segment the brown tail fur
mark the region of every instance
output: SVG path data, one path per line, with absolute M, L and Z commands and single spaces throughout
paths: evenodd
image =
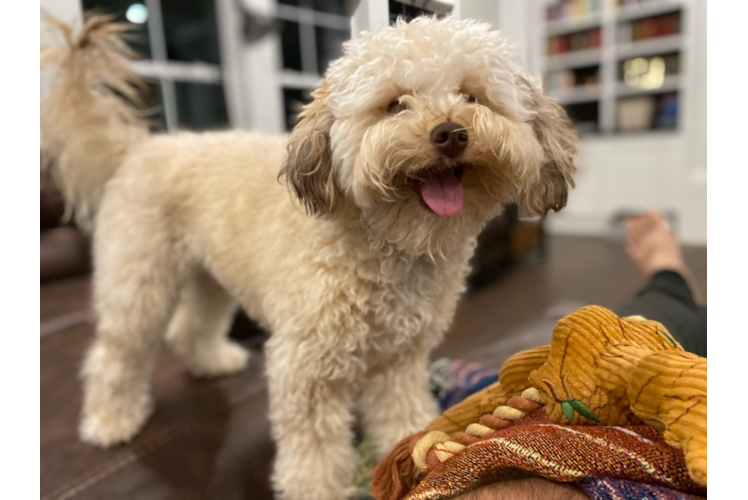
M 128 61 L 134 54 L 120 37 L 128 28 L 127 24 L 111 23 L 111 16 L 96 16 L 88 19 L 78 34 L 74 34 L 71 28 L 48 14 L 43 14 L 48 23 L 58 28 L 65 40 L 65 46 L 41 48 L 41 66 L 52 64 L 58 67 L 55 83 L 42 98 L 40 128 L 42 154 L 52 160 L 53 176 L 80 226 L 91 231 L 106 182 L 114 175 L 125 153 L 131 145 L 144 139 L 148 134 L 147 122 L 140 117 L 135 106 L 142 104 L 141 93 L 145 83 L 131 68 Z

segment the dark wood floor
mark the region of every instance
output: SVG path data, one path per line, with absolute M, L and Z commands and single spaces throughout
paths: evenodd
M 196 381 L 186 376 L 180 363 L 165 348 L 156 361 L 153 379 L 157 411 L 141 433 L 130 444 L 110 450 L 95 449 L 76 441 L 76 427 L 81 398 L 77 369 L 94 330 L 89 305 L 90 281 L 85 277 L 44 284 L 41 288 L 41 389 L 41 491 L 43 499 L 93 498 L 122 499 L 259 499 L 272 498 L 268 484 L 269 466 L 274 451 L 266 418 L 267 396 L 264 383 L 261 338 L 243 342 L 253 353 L 250 369 L 235 377 L 213 381 Z M 556 318 L 582 305 L 597 304 L 614 309 L 630 298 L 643 284 L 620 246 L 595 238 L 550 237 L 545 258 L 536 257 L 507 271 L 496 283 L 465 296 L 459 306 L 452 329 L 434 355 L 471 360 L 498 367 L 507 356 L 519 350 L 547 343 Z M 684 254 L 705 296 L 706 292 L 707 262 L 705 248 L 686 248 Z
M 614 309 L 631 299 L 643 284 L 633 265 L 621 245 L 605 239 L 557 236 L 548 238 L 547 255 L 543 258 L 537 257 L 531 262 L 510 269 L 493 285 L 464 297 L 445 341 L 435 352 L 435 356 L 453 356 L 457 353 L 464 359 L 498 366 L 514 352 L 548 343 L 555 320 L 579 307 L 594 304 Z M 684 256 L 705 298 L 707 294 L 707 251 L 705 247 L 686 247 Z

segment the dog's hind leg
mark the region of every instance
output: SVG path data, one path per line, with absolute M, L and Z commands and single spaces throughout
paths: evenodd
M 149 384 L 152 363 L 176 303 L 181 263 L 183 259 L 166 230 L 149 226 L 155 222 L 144 218 L 123 221 L 121 213 L 101 214 L 94 242 L 95 267 L 94 286 L 94 305 L 98 318 L 96 337 L 86 356 L 81 373 L 84 383 L 84 401 L 79 433 L 82 440 L 100 446 L 109 446 L 128 441 L 138 432 L 150 415 L 153 407 Z
M 182 290 L 178 307 L 172 319 L 167 332 L 167 340 L 176 353 L 183 358 L 190 372 L 197 377 L 212 377 L 236 373 L 246 367 L 250 353 L 226 337 L 238 305 L 224 288 L 211 276 L 201 268 L 192 273 Z

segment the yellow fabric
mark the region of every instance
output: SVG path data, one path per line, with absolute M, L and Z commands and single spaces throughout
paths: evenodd
M 538 389 L 546 403 L 546 411 L 552 421 L 567 423 L 560 404 L 565 401 L 580 400 L 606 425 L 628 425 L 642 422 L 631 412 L 626 394 L 628 386 L 627 378 L 633 370 L 634 363 L 645 355 L 654 351 L 669 350 L 684 351 L 677 343 L 668 341 L 669 334 L 661 324 L 654 321 L 620 318 L 609 310 L 596 306 L 589 306 L 578 310 L 560 319 L 555 327 L 548 357 L 545 363 L 531 374 L 528 380 L 532 386 Z M 576 412 L 570 423 L 575 424 L 590 422 Z
M 671 445 L 683 450 L 691 477 L 700 484 L 707 485 L 707 360 L 691 353 L 670 351 L 653 353 L 643 358 L 636 364 L 628 391 L 628 396 L 633 412 L 646 423 L 664 431 L 663 437 Z
M 622 318 L 600 306 L 588 306 L 572 313 L 559 320 L 554 330 L 551 345 L 516 353 L 503 364 L 498 382 L 449 409 L 434 421 L 427 429 L 453 434 L 477 422 L 481 416 L 506 403 L 511 396 L 526 392 L 543 401 L 549 419 L 559 424 L 630 425 L 645 423 L 661 430 L 666 441 L 673 446 L 683 449 L 691 478 L 703 486 L 707 485 L 707 359 L 685 352 L 660 323 L 639 317 Z

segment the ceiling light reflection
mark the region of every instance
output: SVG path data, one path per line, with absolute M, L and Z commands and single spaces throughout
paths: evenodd
M 144 4 L 136 3 L 129 6 L 125 14 L 126 19 L 131 22 L 135 24 L 142 24 L 146 22 L 148 18 L 148 9 Z

